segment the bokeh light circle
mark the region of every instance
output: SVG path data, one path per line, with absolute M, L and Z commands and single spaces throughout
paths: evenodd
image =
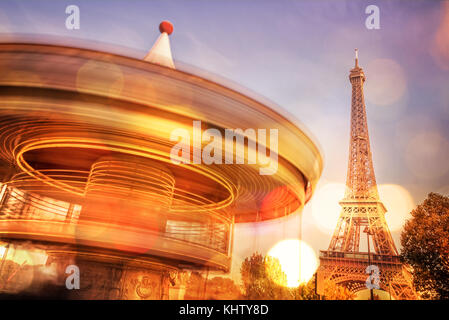
M 121 70 L 117 65 L 110 63 L 93 60 L 89 60 L 79 68 L 76 80 L 76 89 L 81 92 L 92 90 L 93 89 L 87 89 L 92 87 L 93 78 L 95 81 L 95 89 L 99 91 L 105 92 L 111 97 L 115 97 L 121 94 L 124 84 L 124 76 Z
M 392 60 L 388 59 L 376 59 L 369 63 L 366 68 L 367 74 L 372 75 L 366 80 L 365 90 L 366 100 L 371 104 L 382 106 L 389 106 L 400 100 L 406 92 L 407 88 L 406 77 L 402 68 L 399 64 Z
M 380 199 L 384 204 L 387 210 L 385 216 L 389 229 L 392 231 L 401 230 L 406 220 L 411 217 L 410 212 L 415 208 L 415 204 L 412 197 L 408 191 L 404 188 L 398 185 L 392 184 L 384 184 L 378 186 L 378 190 L 380 195 Z
M 346 186 L 341 183 L 326 183 L 318 187 L 311 204 L 312 216 L 316 224 L 320 230 L 327 234 L 332 234 L 337 224 L 341 211 L 341 207 L 339 203 L 344 197 Z M 385 216 L 389 227 L 392 231 L 400 230 L 404 224 L 405 220 L 409 218 L 409 213 L 416 207 L 413 199 L 409 192 L 403 187 L 393 184 L 383 184 L 378 186 L 380 201 L 383 202 L 388 211 Z
M 296 239 L 286 239 L 288 240 L 283 240 L 274 245 L 269 251 L 267 255 L 279 260 L 281 267 L 287 278 L 287 287 L 296 287 L 303 283 L 307 283 L 313 276 L 318 266 L 318 261 L 314 250 L 304 241 Z M 268 275 L 270 276 L 270 270 L 267 270 Z M 277 277 L 273 277 L 276 283 Z
M 410 172 L 415 176 L 419 178 L 428 180 L 437 178 L 447 173 L 449 169 L 449 161 L 446 160 L 449 153 L 449 143 L 439 132 L 422 132 L 417 134 L 409 140 L 406 150 L 405 156 L 406 164 Z
M 346 186 L 342 183 L 322 183 L 317 189 L 311 203 L 312 216 L 319 229 L 325 233 L 331 233 L 336 227 L 341 210 L 339 203 L 343 198 L 344 196 Z
M 434 60 L 437 66 L 444 70 L 449 70 L 449 34 L 447 30 L 449 29 L 449 2 L 441 2 L 441 9 L 442 17 L 438 28 L 433 36 L 432 42 L 429 48 L 430 53 Z

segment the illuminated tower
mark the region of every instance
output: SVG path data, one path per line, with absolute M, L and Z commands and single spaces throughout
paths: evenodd
M 324 280 L 329 280 L 341 285 L 348 287 L 351 291 L 356 292 L 367 288 L 366 281 L 369 275 L 365 271 L 369 265 L 376 265 L 380 271 L 380 289 L 390 292 L 395 299 L 412 299 L 416 297 L 411 285 L 411 279 L 409 273 L 401 263 L 399 259 L 398 253 L 385 219 L 386 208 L 380 200 L 376 183 L 371 154 L 363 89 L 363 85 L 366 78 L 362 68 L 358 64 L 358 56 L 356 48 L 355 66 L 350 72 L 349 79 L 352 86 L 351 121 L 349 159 L 345 194 L 343 199 L 340 203 L 342 210 L 328 250 L 320 252 L 320 267 L 318 271 L 319 294 L 323 294 Z M 365 239 L 365 232 L 368 252 L 362 252 L 360 248 L 361 239 Z M 375 252 L 370 252 L 370 242 L 373 246 Z

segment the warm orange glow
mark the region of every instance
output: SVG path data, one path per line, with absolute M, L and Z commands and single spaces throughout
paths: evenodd
M 96 79 L 96 90 L 101 90 L 107 92 L 111 96 L 117 96 L 121 93 L 124 83 L 123 74 L 120 68 L 114 64 L 93 60 L 89 60 L 80 68 L 79 68 L 76 80 L 76 86 L 79 91 L 88 92 L 92 79 Z
M 341 207 L 338 203 L 344 198 L 345 186 L 343 183 L 329 183 L 319 184 L 317 190 L 311 203 L 312 214 L 313 218 L 317 225 L 324 233 L 331 234 L 334 230 L 336 224 L 341 212 Z M 406 219 L 410 217 L 409 213 L 414 209 L 415 205 L 410 193 L 404 188 L 398 185 L 390 184 L 382 184 L 378 186 L 380 198 L 387 209 L 386 218 L 389 228 L 393 231 L 399 230 L 403 225 Z
M 28 250 L 15 248 L 11 246 L 8 251 L 7 256 L 8 257 L 4 256 L 6 252 L 6 246 L 0 246 L 0 259 L 4 259 L 11 260 L 16 263 L 22 265 L 22 264 L 31 265 L 41 265 L 45 263 L 47 256 L 44 251 L 38 250 Z
M 385 216 L 389 229 L 392 231 L 400 230 L 404 224 L 406 219 L 410 218 L 410 212 L 414 209 L 415 205 L 413 200 L 409 192 L 404 188 L 398 185 L 390 184 L 378 185 L 378 187 L 380 196 L 387 210 Z
M 278 259 L 281 265 L 283 272 L 286 274 L 288 287 L 296 287 L 303 283 L 307 283 L 312 277 L 318 266 L 317 258 L 313 249 L 304 241 L 295 239 L 289 239 L 279 242 L 269 250 L 268 255 Z
M 99 261 L 104 265 L 120 260 L 134 265 L 136 253 L 140 264 L 158 265 L 158 271 L 173 266 L 209 267 L 213 270 L 227 271 L 231 264 L 234 223 L 263 221 L 285 216 L 302 209 L 306 186 L 312 191 L 321 173 L 322 159 L 313 141 L 292 122 L 266 105 L 223 86 L 184 72 L 155 65 L 144 61 L 102 52 L 65 47 L 21 44 L 0 46 L 0 54 L 6 62 L 1 78 L 4 86 L 10 82 L 19 90 L 30 92 L 22 99 L 14 92 L 4 92 L 0 118 L 0 159 L 6 164 L 14 164 L 14 172 L 7 165 L 6 199 L 0 207 L 0 233 L 7 238 L 20 238 L 30 242 L 53 243 L 58 250 L 48 251 L 51 263 L 60 264 L 79 252 L 79 260 Z M 276 155 L 276 173 L 260 174 L 260 165 L 247 161 L 231 166 L 225 159 L 240 157 L 237 146 L 238 137 L 226 140 L 221 133 L 234 128 L 270 130 L 270 143 L 264 147 L 267 154 Z M 171 156 L 176 144 L 172 131 L 181 129 L 186 139 L 178 142 L 185 146 L 187 151 L 202 150 L 208 139 L 198 139 L 197 134 L 210 129 L 220 133 L 222 146 L 212 149 L 217 156 L 223 147 L 227 153 L 217 162 L 175 163 Z M 8 251 L 8 257 L 16 256 L 20 263 L 37 264 L 46 257 L 17 251 Z M 43 79 L 24 76 L 17 80 L 17 70 L 27 70 Z M 244 149 L 255 150 L 248 138 L 242 140 Z M 198 131 L 192 127 L 196 120 L 202 123 Z M 271 141 L 271 129 L 277 139 Z M 226 151 L 230 141 L 233 147 Z
M 318 185 L 318 188 L 311 202 L 312 215 L 318 227 L 325 233 L 332 233 L 336 225 L 340 215 L 341 207 L 339 204 L 343 197 L 345 192 L 345 186 L 343 183 L 323 182 Z
M 449 32 L 448 34 L 449 26 L 449 3 L 445 2 L 441 2 L 442 10 L 442 19 L 433 39 L 433 44 L 430 49 L 430 52 L 439 67 L 445 70 L 449 70 Z

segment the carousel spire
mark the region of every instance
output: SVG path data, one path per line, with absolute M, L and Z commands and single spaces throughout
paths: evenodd
M 172 57 L 170 45 L 169 36 L 173 31 L 173 25 L 168 21 L 162 21 L 159 26 L 159 29 L 161 33 L 151 49 L 148 53 L 144 58 L 145 61 L 175 69 L 175 66 Z

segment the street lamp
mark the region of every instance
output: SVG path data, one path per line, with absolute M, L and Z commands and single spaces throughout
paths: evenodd
M 368 261 L 369 265 L 371 265 L 370 252 L 370 247 L 369 236 L 373 234 L 370 228 L 368 227 L 369 226 L 365 227 L 364 231 L 367 235 L 367 239 L 368 253 Z M 374 300 L 374 298 L 373 289 L 371 285 L 370 290 L 370 300 Z

